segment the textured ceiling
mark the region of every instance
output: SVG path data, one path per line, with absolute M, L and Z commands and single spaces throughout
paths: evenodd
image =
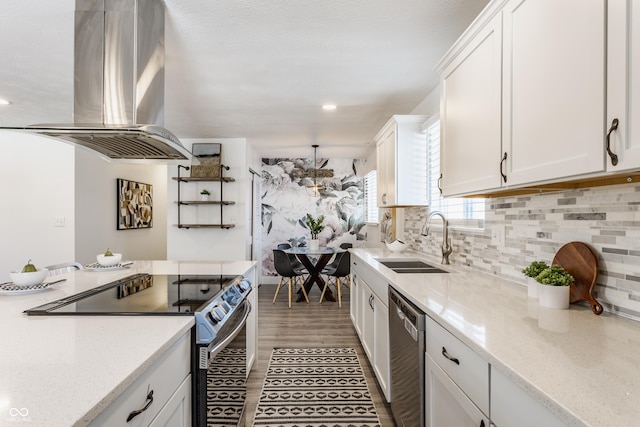
M 167 8 L 166 22 L 165 127 L 181 138 L 228 137 L 247 138 L 263 157 L 308 156 L 312 154 L 311 144 L 319 144 L 318 156 L 362 157 L 372 150 L 372 139 L 392 114 L 408 114 L 438 85 L 438 76 L 433 70 L 434 65 L 486 4 L 486 0 L 279 0 L 165 0 Z M 39 123 L 72 122 L 73 98 L 73 24 L 74 0 L 0 0 L 0 51 L 4 54 L 0 71 L 0 98 L 10 99 L 12 106 L 0 106 L 0 125 L 8 126 Z M 336 103 L 338 109 L 328 113 L 320 108 L 323 103 Z

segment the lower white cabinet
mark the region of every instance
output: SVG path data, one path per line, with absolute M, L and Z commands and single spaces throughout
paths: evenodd
M 191 426 L 192 416 L 191 393 L 191 376 L 189 375 L 183 382 L 178 389 L 161 410 L 149 426 L 150 427 L 187 427 Z
M 387 284 L 383 279 L 364 267 L 358 266 L 358 262 L 352 262 L 352 300 L 355 299 L 357 307 L 355 313 L 352 306 L 352 320 L 357 331 L 364 351 L 373 369 L 379 385 L 386 399 L 390 401 L 389 329 L 388 319 Z
M 492 369 L 491 376 L 491 418 L 493 423 L 498 427 L 507 427 L 511 426 L 526 427 L 537 427 L 541 426 L 550 427 L 563 427 L 567 425 L 525 391 L 507 378 L 506 376 L 496 369 Z
M 448 427 L 452 426 L 461 427 L 489 427 L 489 420 L 467 396 L 439 366 L 427 353 L 425 360 L 426 366 L 426 378 L 425 382 L 427 403 L 426 401 L 427 414 L 426 419 L 427 427 Z
M 90 426 L 103 426 L 107 427 L 123 425 L 136 427 L 165 425 L 170 426 L 191 425 L 190 343 L 190 330 L 175 343 L 135 381 L 111 404 L 91 422 Z M 177 424 L 166 424 L 161 420 L 180 420 Z M 155 418 L 164 412 L 162 417 L 156 423 Z M 136 411 L 140 412 L 128 420 Z

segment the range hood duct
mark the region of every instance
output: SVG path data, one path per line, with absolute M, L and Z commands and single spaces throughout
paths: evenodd
M 104 157 L 115 160 L 186 160 L 192 157 L 175 135 L 163 128 L 164 116 L 164 46 L 165 6 L 163 0 L 76 0 L 75 22 L 74 83 L 74 107 L 73 124 L 44 124 L 28 126 L 20 129 L 66 141 L 97 152 Z

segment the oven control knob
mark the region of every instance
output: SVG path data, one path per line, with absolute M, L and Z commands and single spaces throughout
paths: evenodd
M 222 320 L 224 316 L 224 312 L 221 312 L 220 307 L 214 307 L 210 312 L 209 314 L 210 316 L 215 322 L 216 323 Z

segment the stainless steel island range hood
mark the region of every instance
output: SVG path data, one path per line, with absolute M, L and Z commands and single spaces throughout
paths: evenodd
M 52 137 L 90 149 L 109 159 L 120 160 L 153 160 L 157 161 L 186 160 L 192 157 L 175 135 L 162 127 L 164 119 L 164 44 L 165 6 L 163 0 L 76 0 L 75 22 L 74 93 L 74 124 L 41 124 L 9 129 L 20 130 Z

